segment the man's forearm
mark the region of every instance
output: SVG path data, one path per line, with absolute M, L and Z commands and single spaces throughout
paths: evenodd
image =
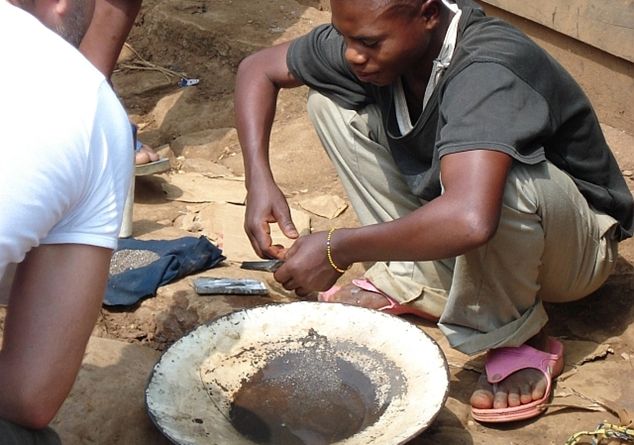
M 394 221 L 350 229 L 339 229 L 332 235 L 332 253 L 335 263 L 341 267 L 346 267 L 357 262 L 392 261 L 425 261 L 456 257 L 487 242 L 487 235 L 473 230 L 468 219 L 461 216 L 460 212 L 444 206 L 440 198 L 420 209 Z
M 44 428 L 53 417 L 69 393 L 81 365 L 86 344 L 90 336 L 100 309 L 108 274 L 108 270 L 112 249 L 73 244 L 42 245 L 30 251 L 25 259 L 18 267 L 7 312 L 2 349 L 0 356 L 0 417 L 33 429 Z
M 500 218 L 507 175 L 513 160 L 506 154 L 490 150 L 472 150 L 445 156 L 441 162 L 444 191 L 442 195 L 406 216 L 390 222 L 372 225 L 348 231 L 342 231 L 333 239 L 333 250 L 338 260 L 345 266 L 355 262 L 380 261 L 429 261 L 455 257 L 482 246 L 495 235 Z

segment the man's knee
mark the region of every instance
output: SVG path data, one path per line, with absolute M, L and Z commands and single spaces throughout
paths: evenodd
M 310 90 L 307 101 L 307 112 L 313 125 L 324 142 L 323 138 L 334 142 L 336 147 L 349 143 L 351 135 L 359 142 L 368 141 L 387 147 L 387 140 L 384 135 L 380 113 L 376 104 L 368 105 L 359 110 L 351 109 L 342 106 L 330 98 L 315 90 Z
M 315 90 L 311 89 L 309 92 L 307 102 L 307 111 L 314 124 L 316 119 L 322 117 L 327 114 L 331 113 L 335 109 L 339 107 L 335 104 L 332 100 Z

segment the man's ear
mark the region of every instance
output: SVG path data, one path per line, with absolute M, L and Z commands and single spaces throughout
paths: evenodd
M 440 0 L 423 0 L 420 11 L 421 16 L 427 21 L 437 21 L 440 17 L 442 5 L 440 4 Z
M 70 7 L 70 0 L 33 0 L 34 8 L 31 12 L 43 23 L 50 28 L 55 29 L 60 22 L 61 24 L 61 18 L 66 14 Z
M 71 5 L 70 4 L 72 0 L 45 0 L 55 4 L 51 7 L 53 7 L 56 13 L 57 14 L 61 16 L 66 15 L 69 10 L 71 9 Z
M 441 0 L 423 0 L 420 10 L 420 17 L 422 18 L 426 28 L 430 30 L 434 29 L 439 26 L 442 16 L 444 6 L 441 4 Z

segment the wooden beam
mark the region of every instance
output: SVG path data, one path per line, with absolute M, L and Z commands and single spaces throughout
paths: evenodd
M 598 1 L 578 0 L 479 0 L 483 3 L 491 5 L 540 24 L 566 35 L 634 63 L 634 0 L 604 0 Z
M 531 20 L 482 2 L 487 15 L 499 17 L 516 26 L 523 31 L 564 66 L 580 84 L 592 102 L 601 122 L 622 130 L 634 135 L 634 63 L 576 39 Z

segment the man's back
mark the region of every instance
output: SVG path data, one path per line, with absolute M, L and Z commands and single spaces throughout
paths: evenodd
M 125 112 L 103 76 L 74 48 L 28 13 L 5 2 L 0 2 L 0 56 L 8 68 L 0 71 L 0 119 L 3 133 L 0 199 L 4 209 L 0 224 L 0 276 L 7 263 L 20 262 L 28 251 L 39 244 L 74 243 L 115 248 L 120 215 L 131 174 L 132 156 L 130 129 Z

